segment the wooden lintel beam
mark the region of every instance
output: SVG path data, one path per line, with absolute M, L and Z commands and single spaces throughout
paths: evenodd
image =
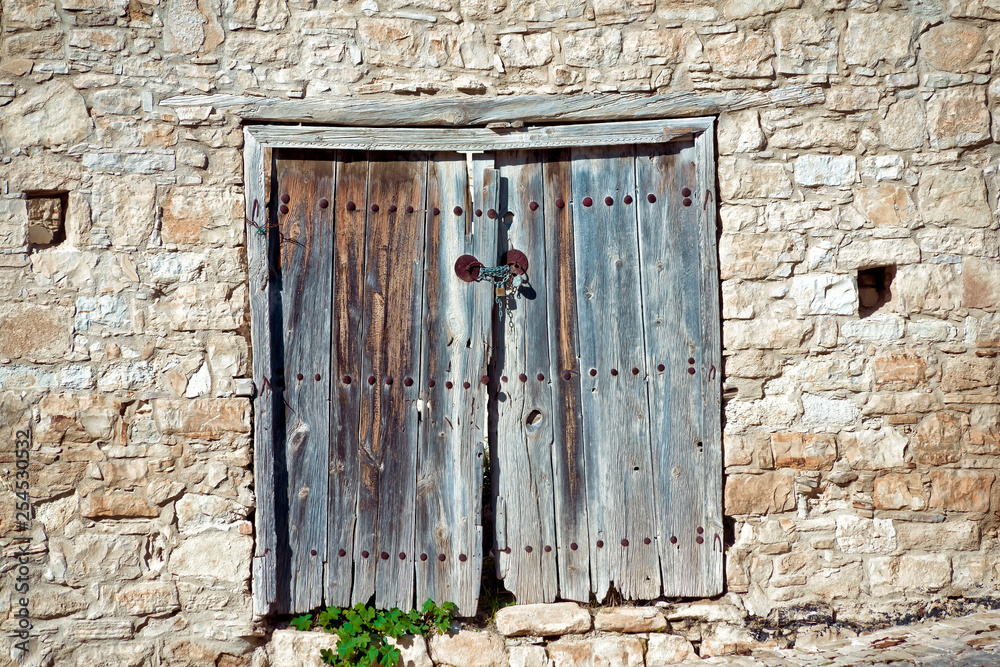
M 404 100 L 332 99 L 296 100 L 244 97 L 232 95 L 178 96 L 162 101 L 161 106 L 172 107 L 208 106 L 230 109 L 232 113 L 246 121 L 279 122 L 377 127 L 433 126 L 446 127 L 486 125 L 490 123 L 522 122 L 526 123 L 636 120 L 714 115 L 720 112 L 770 106 L 798 106 L 822 103 L 825 99 L 823 88 L 811 85 L 790 85 L 770 90 L 746 92 L 684 91 L 655 95 L 605 93 L 580 95 L 538 95 L 495 97 L 415 97 Z

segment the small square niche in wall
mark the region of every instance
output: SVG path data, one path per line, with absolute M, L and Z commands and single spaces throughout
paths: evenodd
M 68 198 L 66 193 L 54 194 L 29 194 L 27 198 L 28 228 L 28 240 L 32 251 L 53 247 L 65 240 L 65 214 Z
M 892 265 L 859 270 L 857 275 L 859 300 L 859 317 L 864 318 L 877 312 L 892 299 L 891 284 L 896 273 L 896 267 Z

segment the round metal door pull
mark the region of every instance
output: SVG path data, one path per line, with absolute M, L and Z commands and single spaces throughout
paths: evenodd
M 510 267 L 515 275 L 523 275 L 528 271 L 529 265 L 527 256 L 522 251 L 515 249 L 511 249 L 505 253 L 503 261 L 505 265 Z
M 459 257 L 456 261 L 454 267 L 455 274 L 463 281 L 468 283 L 475 282 L 479 279 L 480 273 L 480 269 L 484 266 L 474 255 L 466 254 Z

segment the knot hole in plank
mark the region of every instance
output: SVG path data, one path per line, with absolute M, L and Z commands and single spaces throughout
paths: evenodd
M 542 414 L 538 409 L 530 411 L 525 420 L 525 424 L 528 431 L 532 432 L 538 429 L 542 421 Z

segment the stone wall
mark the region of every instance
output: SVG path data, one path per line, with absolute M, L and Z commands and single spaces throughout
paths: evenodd
M 823 103 L 752 108 L 719 115 L 720 247 L 725 349 L 725 512 L 732 517 L 726 568 L 728 595 L 701 618 L 671 621 L 671 629 L 706 649 L 703 634 L 809 622 L 856 625 L 991 602 L 1000 584 L 998 532 L 1000 439 L 1000 313 L 1000 204 L 1000 2 L 992 0 L 373 0 L 2 0 L 0 48 L 0 540 L 4 553 L 0 591 L 0 626 L 6 634 L 21 628 L 18 576 L 30 581 L 30 651 L 3 644 L 0 665 L 246 666 L 271 630 L 250 611 L 249 584 L 254 512 L 250 407 L 233 380 L 248 375 L 249 344 L 239 119 L 223 107 L 168 108 L 159 102 L 178 94 L 227 93 L 296 99 L 353 96 L 403 99 L 416 106 L 430 96 L 764 90 L 795 83 L 815 86 Z M 29 525 L 17 524 L 17 430 L 30 430 L 30 494 L 37 512 Z M 43 248 L 54 220 L 65 222 L 65 240 Z

